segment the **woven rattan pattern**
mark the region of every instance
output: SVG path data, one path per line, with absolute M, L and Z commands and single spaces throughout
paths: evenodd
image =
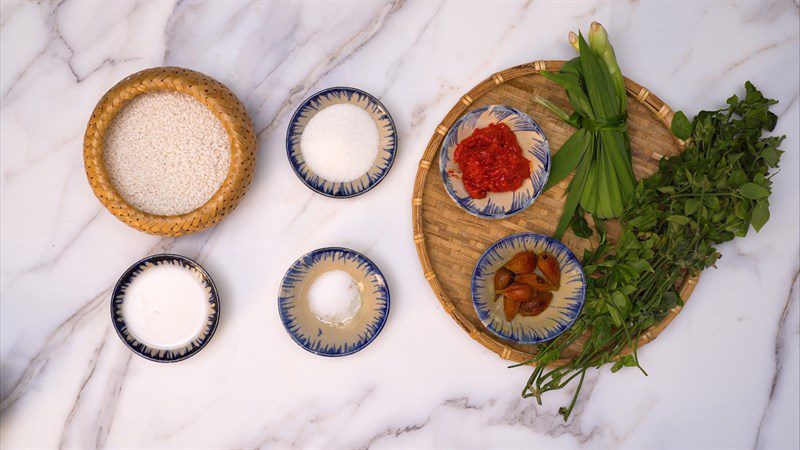
M 437 127 L 426 148 L 419 165 L 412 201 L 414 240 L 425 276 L 446 312 L 475 340 L 505 359 L 517 362 L 528 361 L 536 350 L 535 346 L 506 342 L 485 329 L 476 315 L 470 294 L 470 284 L 474 266 L 482 253 L 494 242 L 507 235 L 522 232 L 534 232 L 551 235 L 555 231 L 563 206 L 563 194 L 571 177 L 541 195 L 529 209 L 507 219 L 493 221 L 472 216 L 458 207 L 445 191 L 438 169 L 438 155 L 443 137 L 458 118 L 472 109 L 489 104 L 505 104 L 527 112 L 542 128 L 555 152 L 575 130 L 532 101 L 538 94 L 567 110 L 572 111 L 561 87 L 537 74 L 543 70 L 558 70 L 564 61 L 536 61 L 499 72 L 486 79 L 462 97 Z M 629 96 L 628 127 L 632 142 L 633 164 L 637 177 L 642 178 L 656 172 L 660 157 L 675 155 L 682 151 L 683 143 L 675 139 L 668 129 L 673 113 L 666 104 L 637 83 L 626 79 L 626 90 Z M 681 310 L 677 307 L 660 323 L 654 326 L 640 338 L 639 345 L 644 345 L 656 337 Z M 563 240 L 580 259 L 589 242 L 576 237 L 568 231 Z M 680 291 L 682 299 L 687 300 L 699 277 L 685 279 Z M 570 348 L 564 358 L 569 358 L 577 354 L 583 344 L 580 340 Z M 612 238 L 619 234 L 613 225 L 609 229 Z M 563 364 L 563 359 L 552 364 Z
M 115 216 L 132 227 L 150 234 L 176 236 L 197 232 L 216 224 L 235 208 L 252 180 L 255 163 L 257 145 L 251 120 L 242 104 L 228 88 L 215 80 L 201 73 L 178 67 L 157 67 L 138 72 L 123 79 L 103 96 L 96 106 L 88 123 L 84 139 L 84 160 L 86 175 L 95 194 L 102 204 Z M 105 133 L 115 116 L 129 100 L 142 93 L 159 90 L 173 90 L 191 95 L 209 108 L 221 122 L 229 136 L 231 145 L 230 171 L 217 192 L 202 206 L 185 214 L 170 216 L 158 216 L 138 210 L 122 199 L 112 184 L 105 167 L 103 158 Z

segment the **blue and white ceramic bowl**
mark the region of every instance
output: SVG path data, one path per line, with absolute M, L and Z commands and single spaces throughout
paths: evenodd
M 206 271 L 196 262 L 184 256 L 172 254 L 159 254 L 147 257 L 135 263 L 125 271 L 118 281 L 114 288 L 110 307 L 112 323 L 118 335 L 127 346 L 136 354 L 151 361 L 166 363 L 181 361 L 194 355 L 205 347 L 215 333 L 219 321 L 220 309 L 220 303 L 218 293 L 213 281 Z M 128 329 L 123 312 L 126 291 L 131 282 L 145 270 L 162 264 L 173 264 L 178 265 L 192 272 L 195 277 L 202 283 L 208 295 L 209 306 L 207 319 L 200 331 L 195 337 L 182 345 L 172 348 L 162 348 L 149 345 L 143 342 Z
M 317 92 L 305 100 L 297 109 L 291 119 L 288 127 L 286 141 L 287 155 L 296 174 L 309 188 L 323 195 L 334 198 L 347 198 L 357 196 L 374 188 L 386 175 L 393 164 L 397 148 L 397 133 L 393 119 L 380 101 L 366 92 L 350 87 L 334 87 Z M 312 171 L 304 161 L 300 144 L 301 136 L 306 125 L 316 113 L 329 106 L 343 103 L 355 105 L 365 110 L 375 122 L 378 130 L 379 142 L 378 154 L 373 165 L 362 177 L 350 182 L 334 182 L 326 180 Z
M 441 146 L 439 167 L 444 185 L 448 194 L 461 208 L 473 215 L 484 218 L 502 219 L 523 211 L 533 203 L 542 191 L 547 181 L 550 172 L 551 158 L 549 144 L 542 130 L 537 123 L 526 114 L 510 106 L 498 105 L 490 105 L 475 109 L 458 119 L 445 136 Z M 473 133 L 476 128 L 482 128 L 494 123 L 506 123 L 514 133 L 523 152 L 524 157 L 531 161 L 531 176 L 514 192 L 490 193 L 483 199 L 473 199 L 467 192 L 461 179 L 461 171 L 453 159 L 455 150 L 458 144 Z
M 582 267 L 572 252 L 562 242 L 547 236 L 531 233 L 522 233 L 503 238 L 489 247 L 476 264 L 472 279 L 472 296 L 475 309 L 480 320 L 492 332 L 502 338 L 519 343 L 528 344 L 536 344 L 553 339 L 565 331 L 574 323 L 585 301 L 585 279 Z M 521 251 L 550 252 L 561 265 L 561 285 L 559 290 L 554 293 L 551 303 L 546 310 L 537 316 L 529 317 L 518 315 L 509 323 L 505 318 L 502 298 L 495 301 L 494 278 L 496 271 L 502 267 L 516 254 Z
M 335 357 L 348 355 L 360 351 L 374 340 L 383 328 L 388 315 L 390 303 L 389 288 L 381 272 L 373 262 L 363 255 L 353 250 L 337 247 L 331 247 L 314 250 L 295 261 L 286 273 L 281 284 L 278 300 L 279 313 L 284 326 L 294 341 L 309 352 L 323 356 Z M 309 289 L 317 277 L 330 270 L 343 270 L 352 276 L 361 289 L 362 306 L 353 318 L 340 325 L 333 325 L 320 320 L 310 310 L 307 298 Z

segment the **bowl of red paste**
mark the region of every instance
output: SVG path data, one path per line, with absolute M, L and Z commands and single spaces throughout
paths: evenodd
M 490 105 L 475 109 L 458 119 L 445 136 L 440 151 L 440 170 L 445 188 L 452 199 L 465 211 L 479 217 L 501 219 L 523 211 L 531 205 L 543 190 L 550 172 L 551 158 L 548 141 L 539 125 L 528 115 L 512 107 L 503 105 Z

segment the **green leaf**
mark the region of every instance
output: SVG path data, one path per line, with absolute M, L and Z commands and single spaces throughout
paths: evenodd
M 570 102 L 574 109 L 590 119 L 595 119 L 585 87 L 585 80 L 580 63 L 579 56 L 566 62 L 558 73 L 570 74 L 574 75 L 579 81 L 580 89 L 571 89 L 567 90 L 567 95 Z
M 736 237 L 745 237 L 749 229 L 750 225 L 750 221 L 751 220 L 747 219 L 743 221 L 738 229 L 734 230 L 734 233 Z
M 713 210 L 714 210 L 718 209 L 720 205 L 720 201 L 718 197 L 712 195 L 708 195 L 703 198 L 703 204 L 704 204 L 709 208 Z
M 756 232 L 759 232 L 762 227 L 766 224 L 770 217 L 768 200 L 763 199 L 761 200 L 757 200 L 752 212 L 751 223 Z
M 635 358 L 631 355 L 627 355 L 627 356 L 623 358 L 625 362 L 624 366 L 629 367 L 634 367 L 638 366 L 638 364 Z
M 586 239 L 590 238 L 593 234 L 592 230 L 584 216 L 585 212 L 580 206 L 576 210 L 574 216 L 571 221 L 570 227 L 575 235 L 578 237 Z
M 627 306 L 628 301 L 624 294 L 620 291 L 616 291 L 612 296 L 612 300 L 614 303 L 618 308 L 623 308 Z
M 610 76 L 605 65 L 600 63 L 581 34 L 579 36 L 579 45 L 580 61 L 584 75 L 591 105 L 596 117 L 603 118 L 607 118 L 616 115 L 615 107 L 618 104 L 614 101 L 615 97 L 614 87 L 610 83 Z
M 620 326 L 622 325 L 622 321 L 620 316 L 616 309 L 611 305 L 611 304 L 607 303 L 605 305 L 608 312 L 611 317 L 613 322 L 616 326 Z
M 655 212 L 653 210 L 651 206 L 650 208 L 644 209 L 638 214 L 633 218 L 628 221 L 628 225 L 635 229 L 644 230 L 648 230 L 655 226 L 657 221 Z
M 771 167 L 776 167 L 780 159 L 780 155 L 782 152 L 773 147 L 767 147 L 761 152 L 761 156 L 767 164 Z
M 619 185 L 622 191 L 625 196 L 632 194 L 637 184 L 635 175 L 633 171 L 629 146 L 629 138 L 627 134 L 617 131 L 601 130 L 600 133 L 602 143 L 606 151 L 606 155 L 611 163 L 615 173 L 619 180 Z
M 682 225 L 688 224 L 691 220 L 690 218 L 682 215 L 672 215 L 666 218 L 666 220 L 670 222 Z
M 565 71 L 566 63 L 560 72 L 540 72 L 541 75 L 548 79 L 557 83 L 563 87 L 567 93 L 571 106 L 581 115 L 594 118 L 591 108 L 589 100 L 581 84 L 581 78 L 578 74 Z
M 684 172 L 686 177 L 690 184 L 694 183 L 694 178 L 691 172 L 687 169 L 685 169 Z
M 641 244 L 631 229 L 624 229 L 621 234 L 618 243 L 622 250 L 627 250 L 643 248 Z
M 743 200 L 738 200 L 735 205 L 734 210 L 734 214 L 737 218 L 742 219 L 746 219 L 750 202 Z
M 754 200 L 758 199 L 767 198 L 770 193 L 769 189 L 755 183 L 751 182 L 745 184 L 739 188 L 739 192 L 743 197 Z
M 741 186 L 746 183 L 748 179 L 746 174 L 742 168 L 736 167 L 731 173 L 731 184 L 735 187 Z
M 574 170 L 583 157 L 586 150 L 590 146 L 594 136 L 585 129 L 579 129 L 569 138 L 555 154 L 552 158 L 551 165 L 551 170 L 545 187 L 545 191 L 557 184 L 565 178 Z
M 616 265 L 614 265 L 612 270 L 626 283 L 630 282 L 640 277 L 640 272 L 630 265 L 623 263 L 618 262 Z
M 661 304 L 660 306 L 665 310 L 669 310 L 678 305 L 679 298 L 673 290 L 668 290 L 662 295 Z
M 632 284 L 626 284 L 620 288 L 620 291 L 627 296 L 629 296 L 637 290 L 636 286 Z
M 698 211 L 701 205 L 701 201 L 696 198 L 690 198 L 685 201 L 684 207 L 684 214 L 688 216 L 693 214 Z
M 565 122 L 570 124 L 571 119 L 569 114 L 564 111 L 558 106 L 552 102 L 540 96 L 536 96 L 533 101 L 549 110 L 560 119 Z
M 683 112 L 679 111 L 674 114 L 671 125 L 671 130 L 674 135 L 680 139 L 686 140 L 690 137 L 692 132 L 692 128 L 691 124 L 686 116 Z
M 594 227 L 597 232 L 601 242 L 603 243 L 603 247 L 607 252 L 609 245 L 605 243 L 606 235 L 606 228 L 605 221 L 593 215 L 592 217 L 594 225 Z
M 590 162 L 586 152 L 578 165 L 575 176 L 570 183 L 568 188 L 567 197 L 559 223 L 553 237 L 560 240 L 571 220 L 578 205 L 586 180 Z
M 566 89 L 573 87 L 581 88 L 581 79 L 579 75 L 575 73 L 566 72 L 562 70 L 558 72 L 546 71 L 540 72 L 540 76 L 541 75 L 548 79 L 557 83 Z
M 647 260 L 643 259 L 639 259 L 630 263 L 635 269 L 641 273 L 648 272 L 654 272 L 653 268 Z

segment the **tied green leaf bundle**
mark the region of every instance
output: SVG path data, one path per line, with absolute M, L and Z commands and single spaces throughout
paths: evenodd
M 771 170 L 777 168 L 782 151 L 778 149 L 784 137 L 763 137 L 763 132 L 774 130 L 777 118 L 768 108 L 777 101 L 766 98 L 748 81 L 743 100 L 735 95 L 727 100 L 728 108 L 715 111 L 701 111 L 690 124 L 683 113 L 676 113 L 672 125 L 673 132 L 681 139 L 689 139 L 683 154 L 660 161 L 659 171 L 636 186 L 633 197 L 620 218 L 621 235 L 616 245 L 607 241 L 602 221 L 595 222 L 600 244 L 584 255 L 584 269 L 587 276 L 586 300 L 581 315 L 570 329 L 555 340 L 540 347 L 534 358 L 524 364 L 535 364 L 536 368 L 523 390 L 523 397 L 535 397 L 541 404 L 541 394 L 563 388 L 576 378 L 580 381 L 570 405 L 559 410 L 566 421 L 577 400 L 586 371 L 613 362 L 612 373 L 629 366 L 641 368 L 637 355 L 638 339 L 652 326 L 658 323 L 677 305 L 683 305 L 678 291 L 682 280 L 714 265 L 720 256 L 714 246 L 746 234 L 751 226 L 758 232 L 768 220 Z M 567 348 L 581 338 L 586 339 L 579 354 L 564 365 L 551 369 L 546 366 L 560 359 Z
M 593 22 L 590 29 L 588 42 L 579 34 L 570 33 L 570 40 L 579 52 L 579 56 L 565 63 L 558 72 L 542 72 L 542 75 L 563 87 L 575 112 L 570 115 L 548 100 L 537 96 L 536 102 L 547 108 L 567 123 L 578 129 L 553 157 L 551 170 L 545 190 L 559 183 L 574 170 L 575 174 L 568 187 L 564 210 L 554 236 L 560 240 L 574 215 L 579 223 L 584 210 L 601 219 L 618 217 L 622 214 L 627 200 L 633 193 L 636 183 L 631 160 L 630 141 L 627 131 L 627 104 L 624 81 L 606 31 L 599 23 Z M 573 223 L 573 228 L 578 229 L 582 224 Z

